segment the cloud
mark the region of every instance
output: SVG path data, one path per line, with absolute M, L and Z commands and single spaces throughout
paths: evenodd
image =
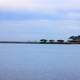
M 62 21 L 62 19 L 66 20 L 65 19 L 69 20 L 73 19 L 74 20 L 80 20 L 80 0 L 0 0 L 0 20 L 22 20 L 35 19 L 33 20 L 37 19 L 42 20 L 46 19 L 49 20 L 53 19 L 51 20 L 61 19 Z
M 71 35 L 78 35 L 80 32 L 80 21 L 64 20 L 56 20 L 58 21 L 54 20 L 56 21 L 52 20 L 54 21 L 50 20 L 27 20 L 25 21 L 10 21 L 0 22 L 0 36 L 1 40 L 26 40 L 24 41 L 29 40 L 33 40 L 34 38 L 34 40 L 38 39 L 38 40 L 42 38 L 51 39 L 61 39 L 65 38 L 65 39 L 69 37 Z
M 18 21 L 22 20 L 20 21 L 24 20 L 22 21 L 29 20 L 79 20 L 80 22 L 80 10 L 68 10 L 66 11 L 62 10 L 58 10 L 60 11 L 56 11 L 52 13 L 48 12 L 49 13 L 37 11 L 0 11 L 0 21 L 10 20 L 15 21 L 20 20 Z
M 3 19 L 4 21 L 4 19 L 8 20 L 6 19 L 11 20 L 9 19 L 14 20 L 19 20 L 23 19 L 21 20 L 32 19 L 41 19 L 39 20 L 44 19 L 48 19 L 46 20 L 52 19 L 56 20 L 57 19 L 70 19 L 68 20 L 72 19 L 76 20 L 80 20 L 80 0 L 0 0 L 0 12 L 1 10 L 0 15 L 0 20 Z
M 80 20 L 80 12 L 69 12 L 66 17 L 68 19 L 76 20 Z
M 62 37 L 62 38 L 66 37 L 67 38 L 66 36 L 69 36 L 75 34 L 79 34 L 80 32 L 80 0 L 0 0 L 0 38 L 3 40 L 13 40 L 17 39 L 18 40 L 23 40 L 21 39 L 27 40 L 27 38 L 30 39 L 37 39 L 46 37 L 47 38 L 57 38 L 55 37 L 59 38 Z
M 62 10 L 63 10 L 67 9 L 65 10 L 69 9 L 67 10 L 72 9 L 80 9 L 80 0 L 0 0 L 0 8 L 3 9 L 17 10 L 22 10 L 20 9 L 25 10 L 36 10 L 49 11 Z
M 0 12 L 0 20 L 50 20 L 63 19 L 64 17 L 63 18 L 64 15 L 60 13 L 55 12 L 55 13 L 52 14 L 46 13 L 39 12 L 41 13 L 37 12 L 30 12 L 26 11 L 28 12 Z

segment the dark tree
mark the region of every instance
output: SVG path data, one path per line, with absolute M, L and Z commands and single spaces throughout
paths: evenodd
M 77 36 L 73 36 L 69 37 L 69 39 L 76 40 L 77 38 Z
M 42 39 L 41 38 L 40 43 L 47 43 L 47 40 L 46 39 Z

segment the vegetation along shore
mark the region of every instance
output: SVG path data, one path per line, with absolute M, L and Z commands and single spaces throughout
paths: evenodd
M 80 35 L 76 36 L 73 36 L 69 37 L 67 41 L 63 40 L 56 40 L 56 41 L 52 39 L 51 40 L 43 39 L 42 39 L 38 41 L 0 41 L 0 43 L 7 43 L 20 44 L 80 44 Z

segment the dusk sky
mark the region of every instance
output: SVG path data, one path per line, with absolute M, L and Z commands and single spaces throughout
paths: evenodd
M 66 39 L 70 36 L 73 35 L 79 35 L 80 33 L 80 0 L 0 0 L 0 40 L 38 40 L 42 38 L 51 39 Z

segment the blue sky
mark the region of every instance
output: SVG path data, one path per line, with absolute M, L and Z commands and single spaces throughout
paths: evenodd
M 38 40 L 42 38 L 53 39 L 65 39 L 72 35 L 79 35 L 80 33 L 80 4 L 80 0 L 0 0 L 0 39 L 3 40 L 36 40 L 36 39 Z

